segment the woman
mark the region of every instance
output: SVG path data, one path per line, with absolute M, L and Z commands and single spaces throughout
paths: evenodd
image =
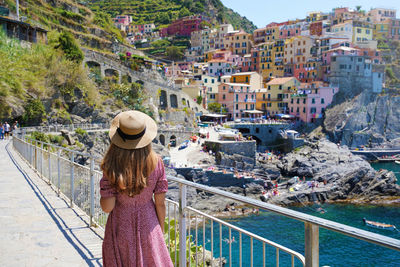
M 103 244 L 103 266 L 173 266 L 163 237 L 165 213 L 165 194 L 168 188 L 168 184 L 165 175 L 163 162 L 151 148 L 151 143 L 157 134 L 157 126 L 153 119 L 140 111 L 127 111 L 119 114 L 112 121 L 109 133 L 111 144 L 101 164 L 103 172 L 103 177 L 100 182 L 101 206 L 104 212 L 110 213 L 108 217 Z

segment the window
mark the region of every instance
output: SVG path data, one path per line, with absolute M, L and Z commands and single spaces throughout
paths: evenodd
M 303 104 L 306 104 L 306 98 L 303 98 Z
M 357 30 L 357 33 L 361 33 L 362 31 L 359 27 Z
M 293 112 L 293 107 L 291 107 L 291 112 Z
M 263 100 L 265 100 L 265 94 L 263 94 Z
M 236 102 L 238 102 L 239 95 L 237 93 L 236 96 Z
M 325 104 L 324 98 L 321 98 L 321 104 Z
M 301 103 L 300 102 L 300 99 L 298 97 L 297 99 L 297 104 Z
M 207 83 L 207 79 L 204 79 L 204 83 Z
M 294 101 L 294 100 L 292 97 L 291 102 L 292 105 Z
M 236 104 L 236 109 L 238 109 L 238 104 Z
M 282 90 L 282 85 L 279 85 L 279 89 Z
M 317 108 L 314 107 L 310 108 L 310 113 L 314 114 L 315 112 L 316 114 L 316 109 Z
M 315 104 L 315 98 L 312 98 L 312 104 Z
M 299 107 L 297 107 L 296 112 L 297 113 L 299 113 Z
M 303 107 L 303 113 L 306 113 L 306 109 L 307 108 Z

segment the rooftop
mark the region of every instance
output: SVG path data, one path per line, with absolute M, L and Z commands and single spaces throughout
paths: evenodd
M 282 78 L 275 78 L 271 80 L 271 81 L 266 84 L 268 85 L 277 85 L 286 83 L 292 80 L 293 79 L 295 79 L 295 77 L 286 77 Z

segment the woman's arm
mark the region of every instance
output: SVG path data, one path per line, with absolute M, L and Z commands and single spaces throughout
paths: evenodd
M 161 227 L 163 234 L 164 232 L 164 224 L 166 212 L 165 197 L 165 193 L 156 193 L 158 194 L 154 194 L 155 203 L 156 211 L 159 223 Z
M 113 209 L 115 207 L 116 197 L 101 197 L 100 199 L 100 203 L 102 210 L 106 213 L 110 213 Z

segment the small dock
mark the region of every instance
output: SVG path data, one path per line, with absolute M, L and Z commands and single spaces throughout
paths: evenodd
M 400 148 L 392 148 L 394 149 L 388 148 L 386 148 L 381 149 L 361 149 L 363 150 L 357 149 L 350 149 L 351 153 L 355 155 L 359 155 L 368 160 L 374 161 L 385 162 L 393 162 L 397 160 L 400 160 Z

